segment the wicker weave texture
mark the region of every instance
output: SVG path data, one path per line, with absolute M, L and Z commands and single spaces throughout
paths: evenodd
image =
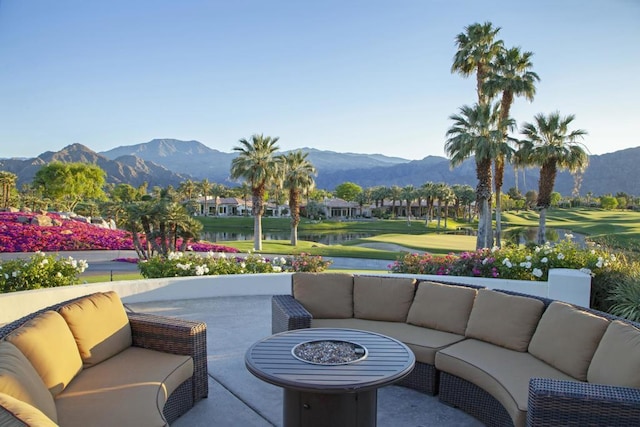
M 640 424 L 640 389 L 636 389 L 570 381 L 536 378 L 532 378 L 529 384 L 529 394 L 527 420 L 527 426 L 553 425 L 572 426 L 631 426 Z
M 439 376 L 437 371 L 433 365 L 420 362 L 415 362 L 414 370 L 406 377 L 395 384 L 413 389 L 433 396 L 437 393 L 438 387 L 438 380 Z
M 311 324 L 312 316 L 292 295 L 274 295 L 272 298 L 272 333 L 277 333 L 297 329 L 303 329 L 310 328 Z

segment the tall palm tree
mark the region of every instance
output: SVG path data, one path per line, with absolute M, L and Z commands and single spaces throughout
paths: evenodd
M 388 194 L 388 197 L 390 197 L 392 202 L 392 208 L 391 206 L 392 213 L 392 217 L 396 218 L 397 214 L 397 211 L 395 205 L 395 201 L 400 201 L 400 205 L 402 202 L 402 190 L 399 186 L 395 185 L 392 185 Z
M 500 122 L 504 127 L 510 115 L 510 109 L 515 96 L 524 96 L 528 101 L 533 101 L 536 90 L 535 84 L 539 79 L 538 75 L 530 69 L 534 66 L 531 61 L 532 52 L 521 52 L 520 47 L 500 50 L 492 65 L 492 71 L 485 84 L 485 88 L 490 96 L 494 96 L 501 92 L 500 109 Z M 504 179 L 505 155 L 498 155 L 494 160 L 494 185 L 496 196 L 496 245 L 501 247 L 501 236 L 502 232 L 501 221 L 501 193 Z M 503 130 L 503 137 L 506 142 L 508 132 L 508 128 Z
M 435 192 L 435 184 L 432 182 L 425 182 L 420 188 L 420 192 L 422 196 L 425 200 L 427 213 L 426 211 L 425 227 L 428 227 L 429 221 L 432 217 L 433 203 Z
M 274 154 L 279 148 L 276 144 L 279 138 L 255 134 L 251 136 L 250 141 L 244 138 L 239 140 L 240 145 L 232 149 L 240 154 L 232 160 L 231 169 L 231 179 L 237 179 L 242 178 L 250 184 L 252 194 L 254 223 L 254 248 L 257 252 L 262 249 L 262 231 L 261 220 L 264 209 L 264 197 L 266 188 L 277 169 L 277 161 Z
M 483 24 L 475 23 L 466 27 L 464 32 L 457 35 L 456 40 L 457 50 L 455 54 L 451 70 L 452 73 L 458 73 L 465 77 L 476 74 L 476 88 L 479 106 L 489 104 L 490 97 L 484 87 L 491 70 L 491 64 L 497 54 L 501 51 L 503 44 L 502 40 L 495 40 L 501 27 L 494 27 L 490 21 Z
M 4 171 L 0 171 L 0 178 L 1 196 L 0 207 L 5 209 L 9 207 L 11 200 L 12 190 L 14 190 L 17 179 L 17 175 L 10 172 Z
M 291 215 L 291 246 L 297 246 L 298 239 L 297 230 L 300 219 L 300 207 L 301 195 L 305 192 L 310 190 L 315 186 L 314 177 L 317 173 L 315 167 L 307 160 L 308 154 L 298 150 L 279 157 L 282 163 L 283 177 L 283 187 L 289 192 L 289 207 Z
M 575 117 L 574 115 L 563 116 L 557 111 L 546 116 L 541 113 L 534 116 L 534 123 L 524 123 L 520 132 L 526 137 L 521 143 L 522 156 L 528 159 L 529 163 L 540 166 L 540 172 L 538 196 L 536 206 L 540 213 L 538 234 L 537 239 L 539 244 L 544 244 L 546 228 L 546 211 L 551 203 L 551 198 L 558 170 L 568 170 L 572 173 L 586 168 L 589 160 L 587 148 L 577 139 L 583 139 L 587 132 L 581 129 L 568 130 Z
M 477 249 L 489 247 L 492 243 L 491 228 L 491 212 L 489 207 L 492 194 L 492 176 L 491 163 L 499 152 L 508 152 L 508 147 L 503 147 L 501 130 L 498 125 L 498 106 L 476 104 L 472 107 L 466 105 L 460 108 L 460 113 L 449 117 L 455 123 L 447 132 L 447 141 L 445 145 L 445 150 L 450 158 L 451 167 L 459 166 L 465 160 L 473 156 L 475 158 L 478 183 L 476 189 L 476 198 L 478 206 L 479 220 L 476 247 Z

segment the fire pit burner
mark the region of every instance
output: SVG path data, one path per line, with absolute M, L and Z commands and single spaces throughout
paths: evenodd
M 335 340 L 318 340 L 304 342 L 297 345 L 292 349 L 293 356 L 302 361 L 307 363 L 323 365 L 340 365 L 352 363 L 365 359 L 368 353 L 366 348 L 359 344 L 347 341 Z

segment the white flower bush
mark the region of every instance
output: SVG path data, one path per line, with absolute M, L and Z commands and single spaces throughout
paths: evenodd
M 79 275 L 88 268 L 88 263 L 84 260 L 77 260 L 70 257 L 66 258 L 59 258 L 37 251 L 29 260 L 16 259 L 7 261 L 0 263 L 0 271 L 3 272 L 0 276 L 0 293 L 43 288 L 73 285 L 80 282 Z

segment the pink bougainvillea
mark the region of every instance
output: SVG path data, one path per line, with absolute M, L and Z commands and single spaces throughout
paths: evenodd
M 122 230 L 114 230 L 100 227 L 77 220 L 63 218 L 59 215 L 54 213 L 46 214 L 59 225 L 43 226 L 30 224 L 30 220 L 36 215 L 31 213 L 24 213 L 0 212 L 0 252 L 32 252 L 41 251 L 48 252 L 94 250 L 134 250 L 131 234 Z M 236 249 L 207 242 L 198 242 L 190 245 L 191 250 L 199 252 L 238 252 Z M 17 221 L 21 216 L 26 222 Z

